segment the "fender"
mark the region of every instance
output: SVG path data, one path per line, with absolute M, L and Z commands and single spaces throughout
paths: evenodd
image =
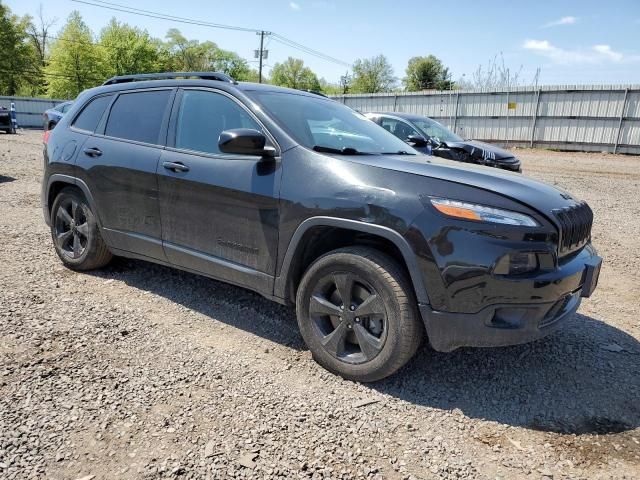
M 297 247 L 306 231 L 313 227 L 319 226 L 336 227 L 358 231 L 382 237 L 392 242 L 400 251 L 407 266 L 418 304 L 429 304 L 429 299 L 422 278 L 415 255 L 407 241 L 397 232 L 387 227 L 379 225 L 353 220 L 321 216 L 307 218 L 296 229 L 288 245 L 280 271 L 280 275 L 276 277 L 274 285 L 274 297 L 285 298 L 287 281 L 289 277 L 291 267 Z
M 102 224 L 99 215 L 94 199 L 86 183 L 82 180 L 76 177 L 62 174 L 52 174 L 48 179 L 46 188 L 43 192 L 42 201 L 43 211 L 47 225 L 51 225 L 51 215 L 48 201 L 52 185 L 58 182 L 76 186 L 82 191 L 89 204 L 90 207 L 97 221 L 99 227 L 102 228 Z

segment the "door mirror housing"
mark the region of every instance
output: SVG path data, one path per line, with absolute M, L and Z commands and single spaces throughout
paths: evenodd
M 221 132 L 218 143 L 219 150 L 224 153 L 265 157 L 271 157 L 275 156 L 275 149 L 270 146 L 266 146 L 266 136 L 262 133 L 254 129 L 238 128 L 240 129 L 231 129 Z
M 406 141 L 418 147 L 421 147 L 427 145 L 427 141 L 428 142 L 426 138 L 420 135 L 414 134 L 412 134 L 408 136 Z

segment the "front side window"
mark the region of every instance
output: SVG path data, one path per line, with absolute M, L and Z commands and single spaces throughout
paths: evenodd
M 247 128 L 262 131 L 260 125 L 241 107 L 233 100 L 224 95 L 208 91 L 190 90 L 184 90 L 177 120 L 175 146 L 176 148 L 214 154 L 221 153 L 218 146 L 220 133 L 226 130 L 242 128 Z
M 388 117 L 381 117 L 380 124 L 384 129 L 392 133 L 397 137 L 405 141 L 410 135 L 420 135 L 416 130 L 406 123 L 400 120 Z
M 162 122 L 170 95 L 170 90 L 160 90 L 158 91 L 149 91 L 121 94 L 115 102 L 109 115 L 105 131 L 105 135 L 118 138 L 153 144 L 158 144 Z
M 427 118 L 411 119 L 411 121 L 429 138 L 433 138 L 438 141 L 451 142 L 458 142 L 463 141 L 463 139 L 437 121 Z
M 311 149 L 347 154 L 360 153 L 370 154 L 393 153 L 404 153 L 417 154 L 414 149 L 361 114 L 342 104 L 327 98 L 281 92 L 246 91 L 246 93 L 301 145 Z
M 112 95 L 108 95 L 104 96 L 98 97 L 89 102 L 84 108 L 78 117 L 74 120 L 73 127 L 90 132 L 94 132 L 112 98 Z

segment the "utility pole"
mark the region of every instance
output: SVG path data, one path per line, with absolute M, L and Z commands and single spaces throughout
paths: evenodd
M 258 52 L 259 64 L 259 83 L 262 83 L 262 78 L 263 60 L 267 51 L 264 50 L 264 37 L 269 35 L 272 33 L 265 31 L 256 32 L 256 34 L 260 36 L 260 48 Z

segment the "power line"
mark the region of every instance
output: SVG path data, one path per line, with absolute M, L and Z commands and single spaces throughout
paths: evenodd
M 111 10 L 152 18 L 175 21 L 176 22 L 224 29 L 249 32 L 257 32 L 260 30 L 241 27 L 229 26 L 221 24 L 217 24 L 208 22 L 203 22 L 198 20 L 164 14 L 157 12 L 139 9 L 109 2 L 99 2 L 104 4 L 94 3 L 100 0 L 91 1 L 79 0 L 71 0 L 74 2 Z
M 322 59 L 347 67 L 351 67 L 351 64 L 330 56 L 318 51 L 305 46 L 287 38 L 278 34 L 273 33 L 273 40 L 280 43 L 302 51 L 315 56 Z
M 184 17 L 169 15 L 149 10 L 140 9 L 116 3 L 99 0 L 71 0 L 74 2 L 111 10 L 147 17 L 207 27 L 255 33 L 260 34 L 263 30 L 201 21 Z M 279 34 L 272 33 L 273 39 L 282 44 L 317 57 L 326 61 L 349 67 L 352 65 L 343 61 L 301 44 Z

